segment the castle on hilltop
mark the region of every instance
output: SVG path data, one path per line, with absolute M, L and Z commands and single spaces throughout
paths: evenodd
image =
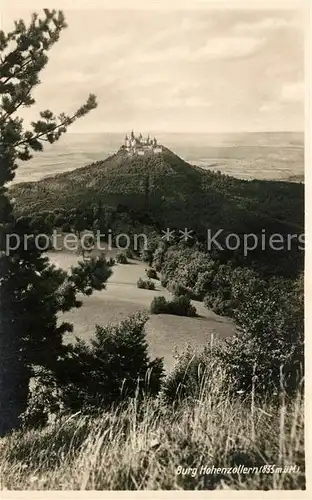
M 133 130 L 128 138 L 128 135 L 125 136 L 124 143 L 121 148 L 127 151 L 129 155 L 137 154 L 139 155 L 143 155 L 148 152 L 157 154 L 162 152 L 162 146 L 158 145 L 156 138 L 151 139 L 149 135 L 144 139 L 141 133 L 136 137 Z

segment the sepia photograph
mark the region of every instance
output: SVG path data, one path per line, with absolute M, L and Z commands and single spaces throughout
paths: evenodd
M 1 0 L 0 15 L 0 491 L 95 491 L 198 490 L 249 491 L 306 490 L 305 395 L 305 195 L 306 45 L 310 3 L 298 1 L 214 1 L 114 0 L 41 1 Z

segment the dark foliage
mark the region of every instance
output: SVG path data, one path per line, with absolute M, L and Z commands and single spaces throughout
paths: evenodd
M 181 296 L 176 297 L 171 301 L 167 301 L 164 296 L 154 297 L 150 307 L 151 314 L 169 314 L 181 316 L 187 316 L 192 317 L 196 316 L 196 308 L 191 304 L 190 297 L 181 295 Z
M 257 394 L 270 394 L 279 393 L 281 388 L 286 392 L 291 394 L 296 391 L 302 380 L 304 373 L 304 306 L 303 277 L 294 282 L 284 282 L 275 279 L 270 285 L 266 283 L 259 283 L 248 290 L 238 288 L 243 285 L 236 283 L 237 291 L 241 297 L 240 306 L 236 309 L 234 317 L 238 328 L 237 334 L 232 338 L 226 339 L 224 348 L 220 353 L 220 359 L 225 365 L 229 374 L 230 385 L 234 390 L 248 392 L 253 386 Z
M 143 280 L 142 278 L 139 278 L 138 282 L 137 280 L 137 287 L 141 289 L 154 290 L 155 290 L 155 286 L 154 282 L 148 279 L 149 280 Z
M 90 294 L 93 288 L 102 290 L 111 271 L 105 260 L 93 261 L 87 265 L 81 264 L 69 273 L 54 268 L 43 255 L 36 244 L 36 235 L 41 232 L 50 235 L 54 226 L 62 223 L 62 214 L 55 211 L 60 205 L 47 204 L 45 209 L 38 211 L 32 206 L 28 212 L 30 217 L 19 217 L 5 185 L 14 179 L 18 162 L 31 159 L 33 151 L 42 151 L 45 143 L 53 143 L 58 140 L 70 125 L 96 107 L 96 98 L 92 93 L 85 103 L 71 116 L 61 113 L 57 116 L 50 110 L 41 110 L 39 119 L 31 123 L 30 129 L 25 128 L 23 120 L 18 117 L 19 108 L 32 106 L 35 102 L 33 95 L 35 89 L 40 82 L 40 73 L 48 62 L 47 53 L 56 42 L 66 25 L 63 13 L 44 9 L 43 15 L 33 14 L 29 26 L 22 20 L 16 22 L 12 30 L 6 34 L 0 30 L 1 77 L 0 82 L 0 212 L 1 225 L 0 252 L 0 297 L 0 436 L 18 425 L 20 416 L 26 408 L 30 380 L 33 364 L 49 368 L 64 354 L 63 335 L 73 328 L 70 324 L 58 321 L 58 313 L 80 306 L 81 302 L 76 299 L 77 293 Z M 14 233 L 20 237 L 20 243 L 15 250 L 8 251 L 6 237 Z M 27 246 L 24 245 L 27 236 Z
M 152 268 L 150 268 L 146 270 L 146 274 L 149 279 L 158 279 L 158 276 L 156 270 Z
M 95 409 L 107 407 L 114 403 L 119 403 L 129 397 L 133 397 L 137 391 L 142 394 L 156 395 L 160 389 L 161 382 L 163 375 L 163 366 L 161 358 L 149 359 L 144 327 L 148 316 L 142 313 L 138 313 L 116 325 L 110 325 L 103 327 L 97 326 L 95 336 L 90 345 L 81 340 L 70 348 L 66 356 L 58 365 L 57 376 L 58 383 L 62 390 L 62 396 L 64 405 L 74 411 L 84 408 Z
M 177 405 L 186 399 L 193 402 L 193 404 L 199 403 L 199 401 L 204 392 L 214 391 L 210 384 L 210 380 L 215 380 L 216 373 L 220 367 L 220 363 L 215 355 L 214 350 L 209 347 L 204 348 L 202 351 L 197 353 L 189 346 L 186 350 L 178 355 L 173 369 L 166 377 L 163 383 L 161 394 L 163 401 L 167 404 L 172 404 Z M 220 380 L 220 387 L 222 385 Z M 212 372 L 214 376 L 211 376 Z
M 122 264 L 128 264 L 129 262 L 126 253 L 123 251 L 118 251 L 116 255 L 116 262 Z

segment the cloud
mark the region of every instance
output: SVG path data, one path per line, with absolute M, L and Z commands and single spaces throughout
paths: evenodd
M 179 62 L 188 63 L 209 60 L 217 60 L 243 58 L 251 55 L 257 52 L 266 42 L 265 38 L 253 37 L 228 36 L 207 38 L 195 48 L 188 42 L 181 44 L 173 44 L 161 49 L 156 49 L 141 47 L 140 50 L 129 51 L 126 57 L 116 59 L 113 63 L 113 67 L 118 68 L 129 66 L 130 63 L 134 65 L 155 64 L 168 62 L 172 63 Z
M 169 95 L 162 95 L 157 99 L 154 98 L 156 97 L 139 96 L 135 99 L 134 103 L 135 105 L 145 109 L 156 109 L 154 108 L 172 109 L 174 108 L 179 110 L 187 108 L 199 108 L 201 109 L 213 106 L 212 105 L 212 101 L 202 96 L 190 96 L 186 98 L 180 97 L 176 97 Z
M 186 17 L 181 19 L 182 20 L 176 19 L 173 25 L 171 22 L 169 27 L 163 27 L 160 29 L 146 40 L 146 43 L 150 46 L 163 44 L 163 45 L 173 40 L 185 40 L 185 37 L 191 37 L 192 39 L 200 37 L 202 33 L 207 33 L 207 30 L 211 29 L 214 24 L 212 20 L 207 18 L 201 19 L 197 17 L 195 18 Z
M 275 111 L 280 111 L 283 107 L 288 106 L 294 103 L 304 103 L 304 82 L 296 82 L 294 83 L 285 83 L 281 88 L 279 94 L 275 100 L 268 100 L 267 102 L 263 102 L 259 107 L 259 113 L 269 113 Z
M 143 53 L 139 56 L 138 60 L 141 62 L 151 62 L 166 61 L 170 60 L 174 61 L 189 60 L 191 53 L 191 49 L 189 45 L 180 45 L 168 47 L 166 50 L 160 50 Z
M 280 100 L 283 102 L 303 102 L 304 100 L 304 82 L 294 82 L 296 83 L 292 83 L 284 84 L 281 89 L 280 96 Z
M 51 52 L 49 63 L 42 73 L 42 84 L 36 90 L 37 108 L 26 110 L 28 118 L 39 109 L 51 106 L 52 110 L 71 112 L 93 91 L 98 97 L 99 107 L 74 126 L 78 130 L 100 129 L 123 130 L 126 124 L 140 124 L 141 128 L 164 128 L 173 130 L 196 126 L 198 130 L 221 129 L 245 129 L 263 126 L 277 128 L 286 126 L 297 128 L 302 124 L 302 106 L 297 104 L 303 98 L 303 47 L 302 38 L 293 26 L 299 25 L 298 16 L 277 11 L 271 13 L 244 9 L 237 11 L 230 9 L 197 13 L 191 9 L 187 12 L 176 12 L 169 15 L 167 11 L 149 12 L 145 9 L 129 11 L 89 11 L 79 12 L 72 8 L 68 14 L 69 26 Z M 87 41 L 83 42 L 83 33 Z
M 50 84 L 55 83 L 53 84 L 63 85 L 76 83 L 74 84 L 80 84 L 92 82 L 94 76 L 93 74 L 81 71 L 63 71 L 55 72 L 51 70 L 48 74 L 48 79 Z
M 100 56 L 121 49 L 125 48 L 130 41 L 129 32 L 122 35 L 118 34 L 113 34 L 101 35 L 90 40 L 90 38 L 87 43 L 79 43 L 75 45 L 71 45 L 62 50 L 58 56 L 62 59 L 70 59 L 74 58 L 79 59 L 92 56 Z
M 182 100 L 183 105 L 187 107 L 211 107 L 213 103 L 212 102 L 212 101 L 202 97 L 198 96 L 190 96 L 189 98 L 185 99 Z
M 271 112 L 275 110 L 279 107 L 279 103 L 277 102 L 270 102 L 266 103 L 262 103 L 264 104 L 260 105 L 259 110 L 260 113 L 267 113 Z
M 263 46 L 266 40 L 264 38 L 254 37 L 230 36 L 218 37 L 212 38 L 206 42 L 205 46 L 200 50 L 198 55 L 202 57 L 221 59 L 224 58 L 241 58 L 250 55 L 254 53 Z
M 294 20 L 288 20 L 284 18 L 280 17 L 268 17 L 270 18 L 265 18 L 258 21 L 257 22 L 241 23 L 236 24 L 233 28 L 233 32 L 250 32 L 252 33 L 259 32 L 282 29 L 283 28 L 288 28 L 297 26 L 297 22 Z

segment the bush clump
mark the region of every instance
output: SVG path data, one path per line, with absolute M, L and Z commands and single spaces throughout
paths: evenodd
M 156 297 L 155 296 L 151 303 L 150 310 L 151 314 L 169 314 L 168 309 L 168 303 L 165 298 L 166 297 L 160 296 Z
M 150 279 L 146 280 L 141 279 L 143 278 L 138 278 L 140 279 L 137 282 L 137 287 L 141 289 L 151 290 L 155 290 L 155 286 L 154 281 L 153 283 Z
M 146 274 L 149 279 L 158 279 L 158 276 L 156 270 L 152 268 L 148 268 L 150 269 L 146 269 Z
M 123 251 L 118 251 L 116 255 L 116 259 L 117 263 L 124 264 L 128 264 L 129 262 L 126 253 Z
M 58 382 L 62 390 L 64 405 L 72 411 L 106 408 L 113 404 L 117 404 L 129 398 L 139 394 L 155 395 L 159 392 L 163 375 L 163 363 L 161 358 L 150 359 L 148 353 L 148 346 L 145 336 L 145 324 L 148 318 L 146 313 L 139 312 L 116 325 L 112 324 L 104 327 L 96 326 L 95 338 L 88 343 L 80 339 L 69 348 L 67 356 L 59 364 L 57 372 Z
M 189 289 L 180 283 L 179 283 L 176 281 L 172 280 L 167 283 L 167 289 L 176 297 L 182 296 L 183 295 L 191 297 L 191 293 Z
M 166 288 L 168 284 L 169 280 L 168 279 L 165 275 L 161 274 L 160 279 L 160 283 L 162 287 Z
M 52 371 L 42 367 L 34 366 L 32 369 L 32 375 L 27 402 L 27 408 L 19 417 L 19 421 L 23 429 L 28 428 L 37 429 L 45 426 L 53 415 L 59 415 L 63 412 L 61 392 L 58 389 L 54 375 Z
M 233 314 L 233 301 L 231 300 L 227 300 L 218 296 L 216 297 L 212 296 L 212 297 L 207 295 L 204 299 L 204 304 L 207 308 L 212 310 L 215 314 L 217 314 L 221 316 L 226 316 L 231 317 Z
M 131 248 L 127 248 L 125 251 L 125 254 L 128 259 L 133 259 L 134 257 L 134 253 Z
M 181 316 L 195 317 L 197 315 L 195 307 L 191 304 L 191 300 L 189 296 L 181 295 L 182 296 L 174 297 L 173 301 L 168 301 L 162 296 L 154 298 L 151 304 L 150 309 L 151 314 L 169 314 Z
M 219 394 L 224 387 L 226 379 L 225 379 L 220 361 L 215 354 L 216 348 L 207 345 L 202 351 L 196 352 L 191 346 L 187 346 L 187 348 L 176 356 L 176 362 L 172 371 L 165 378 L 162 386 L 161 395 L 161 399 L 167 404 L 178 404 L 186 400 L 195 402 L 201 400 L 204 395 L 215 393 L 218 388 Z M 219 384 L 214 383 L 217 379 Z
M 70 233 L 72 230 L 71 224 L 68 222 L 64 222 L 66 223 L 62 224 L 61 228 L 62 232 L 66 233 Z
M 281 387 L 289 394 L 296 392 L 301 382 L 304 371 L 304 306 L 303 279 L 301 278 L 293 283 L 287 283 L 280 279 L 272 280 L 270 285 L 253 291 L 252 295 L 247 294 L 236 309 L 234 319 L 237 326 L 237 331 L 233 337 L 225 339 L 223 349 L 220 353 L 220 360 L 225 367 L 229 377 L 229 384 L 237 391 L 249 392 L 253 388 L 257 394 L 270 394 L 279 393 Z M 247 291 L 237 289 L 236 293 L 240 292 L 241 297 Z

